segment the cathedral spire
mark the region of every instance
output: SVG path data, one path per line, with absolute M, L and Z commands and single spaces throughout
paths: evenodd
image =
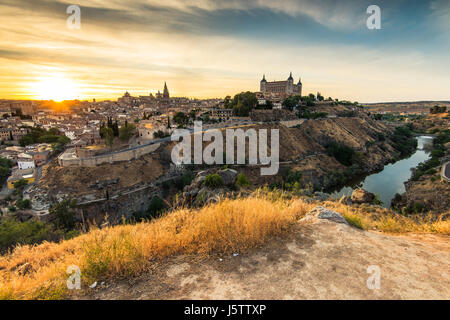
M 163 97 L 168 98 L 169 98 L 169 93 L 166 82 L 165 82 L 164 86 Z

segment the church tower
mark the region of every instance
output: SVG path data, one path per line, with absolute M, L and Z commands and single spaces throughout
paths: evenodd
M 260 91 L 263 93 L 267 92 L 266 91 L 266 84 L 267 82 L 265 78 L 265 74 L 264 73 L 263 78 L 260 82 Z
M 168 89 L 166 83 L 166 81 L 164 85 L 163 98 L 168 99 L 170 98 Z

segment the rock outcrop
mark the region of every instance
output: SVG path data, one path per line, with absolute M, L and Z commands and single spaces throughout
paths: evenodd
M 302 220 L 303 221 L 311 221 L 315 219 L 323 219 L 332 221 L 336 223 L 341 223 L 349 225 L 348 224 L 348 223 L 343 216 L 339 213 L 331 210 L 327 208 L 321 206 L 317 206 L 309 212 L 306 215 Z
M 375 199 L 375 195 L 363 189 L 359 188 L 359 189 L 354 190 L 351 196 L 351 201 L 354 203 L 359 203 L 357 204 L 366 203 L 372 203 Z

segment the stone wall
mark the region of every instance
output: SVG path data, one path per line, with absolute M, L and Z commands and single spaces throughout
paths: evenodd
M 293 120 L 298 119 L 294 112 L 288 110 L 282 109 L 261 110 L 255 109 L 257 110 L 252 110 L 250 113 L 250 119 L 253 121 L 260 121 L 264 122 L 271 121 L 282 121 Z
M 294 120 L 280 121 L 280 125 L 281 124 L 285 126 L 290 128 L 295 126 L 300 125 L 306 120 L 304 119 L 296 119 Z
M 71 166 L 81 166 L 94 167 L 101 164 L 106 163 L 111 163 L 123 161 L 129 161 L 135 159 L 137 159 L 142 156 L 153 152 L 157 150 L 160 145 L 159 142 L 155 144 L 150 144 L 136 147 L 119 151 L 113 152 L 107 154 L 90 157 L 82 158 L 68 158 L 64 157 L 64 154 L 60 155 L 58 158 L 59 165 L 64 167 Z
M 100 225 L 106 221 L 112 225 L 120 223 L 123 218 L 131 218 L 134 212 L 146 211 L 150 205 L 150 203 L 154 196 L 158 196 L 162 199 L 161 190 L 158 186 L 152 184 L 140 188 L 121 193 L 109 199 L 99 199 L 78 204 L 77 208 L 83 212 L 83 219 L 88 223 L 92 223 L 96 225 Z

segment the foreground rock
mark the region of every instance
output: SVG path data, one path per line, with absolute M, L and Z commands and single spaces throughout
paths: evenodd
M 372 203 L 375 199 L 375 195 L 363 189 L 359 188 L 359 189 L 354 190 L 351 196 L 351 201 L 354 203 L 360 203 L 358 204 L 365 203 Z
M 219 174 L 221 176 L 226 186 L 232 186 L 236 183 L 237 177 L 238 174 L 236 170 L 230 169 L 223 169 L 225 170 L 220 170 L 216 173 Z
M 306 214 L 306 216 L 301 220 L 304 221 L 311 221 L 315 219 L 323 219 L 332 221 L 338 223 L 348 224 L 348 223 L 342 215 L 337 212 L 331 210 L 323 207 L 322 206 L 318 206 Z

